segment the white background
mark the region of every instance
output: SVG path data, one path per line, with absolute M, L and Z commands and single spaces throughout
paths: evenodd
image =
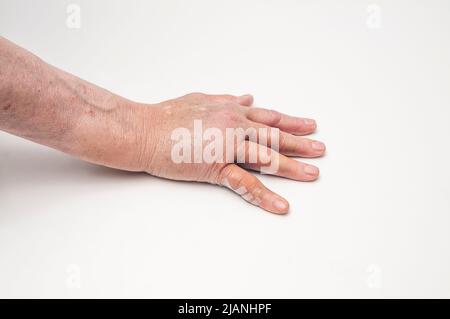
M 152 103 L 194 91 L 210 93 L 254 94 L 258 106 L 273 108 L 289 114 L 316 118 L 320 128 L 313 137 L 327 142 L 327 157 L 308 161 L 321 167 L 321 180 L 311 184 L 264 176 L 262 181 L 289 200 L 292 208 L 287 216 L 272 215 L 246 203 L 228 190 L 210 185 L 166 181 L 142 174 L 127 173 L 87 164 L 64 154 L 0 132 L 0 297 L 268 297 L 450 297 L 450 154 L 449 150 L 450 88 L 450 2 L 446 1 L 180 1 L 74 1 L 81 9 L 80 29 L 67 27 L 67 1 L 0 0 L 0 34 L 33 52 L 50 63 L 133 100 Z

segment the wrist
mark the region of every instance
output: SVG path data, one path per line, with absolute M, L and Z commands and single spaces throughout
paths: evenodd
M 124 140 L 124 143 L 130 150 L 131 157 L 129 159 L 133 164 L 133 171 L 146 171 L 152 166 L 152 162 L 159 142 L 157 137 L 158 123 L 160 123 L 160 109 L 159 104 L 151 104 L 133 103 L 130 107 L 131 113 L 131 119 L 130 123 L 132 128 L 130 136 Z
M 144 105 L 132 102 L 119 97 L 115 96 L 113 100 L 109 100 L 109 105 L 107 111 L 94 112 L 90 110 L 84 114 L 80 120 L 80 124 L 76 129 L 75 134 L 75 150 L 74 155 L 87 161 L 106 166 L 119 169 L 133 171 L 142 171 L 142 158 L 148 133 L 146 128 L 152 124 L 146 123 L 148 111 Z

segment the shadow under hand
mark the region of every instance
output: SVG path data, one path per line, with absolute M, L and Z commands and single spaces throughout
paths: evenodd
M 37 145 L 23 145 L 17 144 L 0 150 L 0 194 L 7 189 L 19 191 L 29 187 L 47 187 L 63 185 L 73 187 L 78 185 L 87 183 L 118 182 L 132 178 L 142 178 L 150 176 L 144 173 L 139 173 L 123 171 L 88 163 L 57 151 Z

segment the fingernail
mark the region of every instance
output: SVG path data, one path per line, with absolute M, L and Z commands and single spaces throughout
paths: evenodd
M 250 101 L 248 103 L 253 102 L 253 96 L 250 94 L 245 94 L 239 97 L 240 102 L 241 101 L 248 101 L 246 100 Z
M 309 175 L 316 176 L 319 174 L 319 169 L 317 167 L 310 165 L 308 165 L 304 167 L 304 172 Z
M 309 126 L 316 126 L 316 121 L 312 119 L 304 119 L 304 123 Z
M 313 149 L 319 151 L 324 151 L 325 149 L 325 145 L 322 143 L 317 141 L 313 141 L 315 142 L 311 142 L 313 143 L 311 144 Z
M 283 201 L 279 199 L 275 199 L 273 203 L 273 204 L 277 210 L 281 211 L 285 211 L 287 208 L 287 204 Z

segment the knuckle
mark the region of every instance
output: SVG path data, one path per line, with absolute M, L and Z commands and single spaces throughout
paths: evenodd
M 233 172 L 232 165 L 224 165 L 219 171 L 217 180 L 217 184 L 221 184 L 230 183 L 231 180 L 233 176 Z
M 231 95 L 227 94 L 222 94 L 224 95 L 219 95 L 215 97 L 220 100 L 233 101 L 235 100 L 235 97 Z
M 240 122 L 241 118 L 241 116 L 238 112 L 237 113 L 233 107 L 232 107 L 227 106 L 223 107 L 219 110 L 217 115 L 228 123 L 235 123 Z
M 271 119 L 271 125 L 278 125 L 281 120 L 281 113 L 278 112 L 274 110 L 269 110 Z
M 247 188 L 254 194 L 256 193 L 259 188 L 259 184 L 260 184 L 257 178 L 253 176 L 252 177 L 251 179 L 250 177 L 247 183 Z
M 287 138 L 285 134 L 279 134 L 279 146 L 282 148 L 286 148 L 288 143 Z
M 251 188 L 251 192 L 254 197 L 258 199 L 261 199 L 263 196 L 263 188 L 259 187 L 261 185 L 257 184 L 259 185 L 255 185 Z
M 227 94 L 217 94 L 213 95 L 205 95 L 212 101 L 224 103 L 236 103 L 236 99 L 233 95 Z
M 205 96 L 205 94 L 200 92 L 194 92 L 190 93 L 186 95 L 185 96 L 185 97 L 190 98 L 201 98 Z

